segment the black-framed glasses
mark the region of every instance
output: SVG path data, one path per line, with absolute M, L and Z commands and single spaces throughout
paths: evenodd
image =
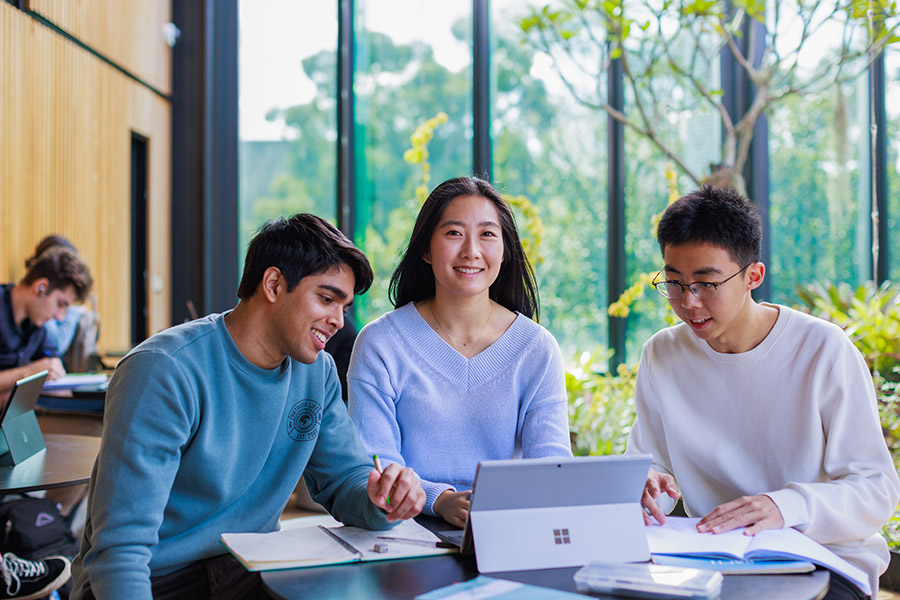
M 694 296 L 700 300 L 710 300 L 716 296 L 718 287 L 726 283 L 746 270 L 753 263 L 750 263 L 731 276 L 719 282 L 694 282 L 686 284 L 677 281 L 669 280 L 657 281 L 657 279 L 663 272 L 664 268 L 659 271 L 652 282 L 652 284 L 661 295 L 669 299 L 677 300 L 683 297 L 685 289 L 688 289 Z

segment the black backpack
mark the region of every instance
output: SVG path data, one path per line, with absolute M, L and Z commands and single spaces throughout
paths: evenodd
M 62 555 L 72 559 L 78 552 L 79 544 L 72 534 L 68 523 L 60 514 L 55 504 L 48 499 L 23 496 L 21 498 L 0 503 L 0 551 L 5 552 L 12 552 L 21 558 L 33 560 L 39 560 L 50 555 Z

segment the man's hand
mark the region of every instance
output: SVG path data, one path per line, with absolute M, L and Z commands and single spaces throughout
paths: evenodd
M 426 496 L 417 477 L 411 468 L 404 468 L 395 463 L 392 463 L 380 473 L 376 470 L 370 471 L 367 487 L 368 496 L 373 503 L 384 510 L 387 514 L 386 519 L 390 522 L 408 519 L 414 517 L 420 513 L 424 505 Z
M 677 500 L 680 495 L 677 485 L 673 476 L 663 473 L 659 473 L 650 468 L 641 502 L 645 510 L 643 514 L 645 525 L 652 525 L 651 515 L 660 524 L 666 523 L 666 517 L 655 501 L 658 496 L 664 492 L 672 498 Z
M 708 532 L 720 533 L 746 526 L 745 535 L 753 535 L 763 530 L 781 528 L 785 525 L 783 518 L 777 506 L 769 496 L 761 494 L 754 496 L 745 496 L 724 504 L 717 507 L 699 521 L 697 525 L 697 530 L 702 533 Z
M 448 489 L 441 493 L 435 501 L 433 505 L 433 509 L 436 514 L 444 518 L 445 521 L 459 528 L 465 527 L 466 522 L 471 504 L 469 498 L 470 492 L 466 491 L 454 491 Z
M 32 363 L 35 367 L 34 373 L 44 370 L 48 370 L 47 381 L 58 379 L 66 375 L 66 371 L 60 358 L 56 357 L 49 357 L 40 359 Z

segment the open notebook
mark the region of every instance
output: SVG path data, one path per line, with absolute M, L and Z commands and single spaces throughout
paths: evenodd
M 272 570 L 346 563 L 387 560 L 444 554 L 456 552 L 455 548 L 438 547 L 439 539 L 428 530 L 412 520 L 407 520 L 389 530 L 375 531 L 349 526 L 328 527 L 324 525 L 302 526 L 264 534 L 248 533 L 226 533 L 221 535 L 221 541 L 236 558 L 250 571 Z
M 688 557 L 723 558 L 769 561 L 776 559 L 807 561 L 823 566 L 842 575 L 851 581 L 867 594 L 872 593 L 866 573 L 800 532 L 791 528 L 764 530 L 753 536 L 744 535 L 743 529 L 716 534 L 696 532 L 698 518 L 667 517 L 665 525 L 654 525 L 647 527 L 647 538 L 650 550 L 655 560 L 662 555 L 668 555 Z M 763 571 L 766 566 L 765 561 L 758 571 Z M 751 568 L 752 564 L 748 562 L 745 567 Z

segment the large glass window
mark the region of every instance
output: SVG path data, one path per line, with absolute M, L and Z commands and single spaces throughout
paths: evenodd
M 771 261 L 768 265 L 773 301 L 788 304 L 797 303 L 796 288 L 814 282 L 845 282 L 855 285 L 870 275 L 868 265 L 871 249 L 867 220 L 869 212 L 867 164 L 868 96 L 864 61 L 838 61 L 839 44 L 846 41 L 842 23 L 835 21 L 812 22 L 805 41 L 798 46 L 795 33 L 802 24 L 788 6 L 780 12 L 779 40 L 800 48 L 791 61 L 785 61 L 785 71 L 779 77 L 792 78 L 794 87 L 808 93 L 793 94 L 777 105 L 769 117 Z M 778 47 L 779 52 L 787 56 L 787 49 Z M 840 70 L 827 66 L 841 64 Z
M 666 207 L 671 198 L 681 196 L 708 178 L 721 159 L 722 129 L 714 92 L 720 88 L 720 62 L 714 38 L 697 23 L 679 21 L 675 11 L 662 11 L 658 14 L 629 13 L 630 17 L 649 24 L 646 30 L 634 27 L 627 43 L 630 49 L 624 82 L 625 90 L 625 111 L 631 122 L 653 135 L 641 135 L 629 128 L 625 129 L 626 209 L 625 242 L 627 285 L 634 285 L 654 274 L 662 267 L 663 262 L 656 239 L 656 218 Z M 654 332 L 676 321 L 666 300 L 645 283 L 631 310 L 627 323 L 626 362 L 635 363 L 639 360 L 641 347 Z M 667 153 L 681 162 L 667 158 Z
M 856 286 L 862 278 L 871 277 L 866 266 L 871 254 L 870 239 L 866 233 L 869 226 L 865 221 L 869 216 L 868 185 L 861 185 L 860 162 L 868 159 L 860 154 L 868 151 L 866 128 L 868 109 L 864 74 L 856 84 L 833 85 L 823 92 L 803 97 L 794 97 L 777 108 L 769 120 L 770 130 L 769 140 L 771 173 L 770 225 L 772 301 L 788 304 L 796 303 L 796 288 L 811 283 L 846 282 Z
M 889 241 L 888 247 L 889 265 L 889 278 L 894 281 L 900 281 L 900 230 L 897 225 L 900 221 L 900 49 L 893 47 L 886 51 L 885 58 L 887 126 L 888 157 L 887 161 L 888 181 L 888 209 L 887 222 Z
M 491 3 L 493 39 L 492 65 L 494 88 L 492 103 L 494 179 L 505 194 L 514 197 L 523 196 L 538 209 L 539 224 L 519 213 L 518 223 L 525 239 L 533 239 L 536 233 L 542 240 L 536 252 L 531 254 L 540 288 L 542 324 L 555 335 L 566 357 L 577 351 L 592 350 L 598 345 L 607 345 L 607 195 L 606 120 L 603 114 L 576 101 L 561 77 L 573 77 L 572 73 L 555 69 L 556 61 L 564 59 L 522 43 L 523 33 L 519 21 L 535 3 L 524 0 L 496 0 Z M 586 49 L 595 54 L 583 58 L 597 64 L 601 48 Z
M 542 240 L 532 253 L 541 293 L 542 323 L 557 337 L 566 354 L 608 344 L 608 289 L 607 92 L 605 27 L 588 12 L 566 34 L 543 47 L 523 31 L 523 18 L 548 3 L 535 0 L 492 0 L 491 31 L 493 177 L 499 189 L 519 205 L 518 220 L 525 241 Z M 472 172 L 472 3 L 424 3 L 417 0 L 355 0 L 355 53 L 355 241 L 371 259 L 377 278 L 370 292 L 356 301 L 361 325 L 390 309 L 387 283 L 404 249 L 422 198 L 421 192 L 448 178 Z M 302 209 L 336 220 L 337 0 L 309 4 L 280 0 L 276 10 L 240 1 L 240 248 L 264 219 Z M 795 303 L 796 287 L 812 281 L 857 283 L 870 277 L 868 89 L 864 65 L 847 65 L 838 84 L 812 86 L 775 104 L 768 114 L 770 181 L 770 278 L 773 302 Z M 625 128 L 626 287 L 661 267 L 653 220 L 671 197 L 681 195 L 711 175 L 722 160 L 722 122 L 713 103 L 721 94 L 719 47 L 713 34 L 698 25 L 657 22 L 659 16 L 632 14 L 639 4 L 624 5 L 637 24 L 628 37 L 631 79 L 625 75 L 625 115 L 642 118 L 653 139 Z M 895 231 L 900 207 L 900 50 L 886 51 L 888 130 L 888 230 Z M 673 319 L 666 302 L 647 286 L 629 314 L 625 361 L 635 363 L 644 340 Z M 792 77 L 809 74 L 836 52 L 837 36 L 826 22 L 792 64 Z M 426 158 L 405 156 L 415 129 L 440 112 L 448 117 L 435 127 Z M 889 235 L 890 276 L 900 279 L 900 236 Z M 795 41 L 788 8 L 782 8 L 783 43 Z M 575 6 L 563 0 L 552 0 L 547 11 Z
M 240 47 L 239 52 L 239 255 L 243 257 L 246 246 L 258 226 L 272 217 L 303 211 L 315 213 L 334 222 L 336 217 L 336 92 L 337 0 L 308 3 L 282 1 L 275 7 L 246 0 L 241 0 L 239 6 Z
M 414 0 L 356 0 L 356 67 L 354 87 L 356 96 L 355 153 L 357 164 L 355 241 L 369 256 L 376 278 L 371 290 L 357 301 L 357 313 L 363 324 L 392 308 L 388 299 L 388 282 L 409 237 L 419 206 L 415 191 L 422 180 L 422 164 L 404 161 L 404 154 L 410 147 L 410 137 L 418 126 L 439 113 L 446 113 L 448 120 L 436 128 L 428 147 L 430 165 L 428 191 L 443 180 L 472 173 L 472 3 L 437 3 Z

